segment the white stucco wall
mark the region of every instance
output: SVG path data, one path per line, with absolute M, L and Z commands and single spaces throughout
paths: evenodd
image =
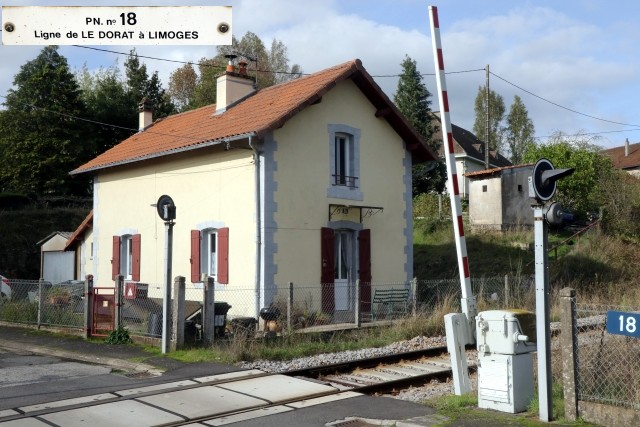
M 222 146 L 169 157 L 171 161 L 163 160 L 151 161 L 100 173 L 95 180 L 93 233 L 94 247 L 93 268 L 96 286 L 110 286 L 111 279 L 112 235 L 141 233 L 141 282 L 160 286 L 164 285 L 165 265 L 165 223 L 159 217 L 154 205 L 163 193 L 172 198 L 177 208 L 177 216 L 173 230 L 173 277 L 180 275 L 185 277 L 190 287 L 190 231 L 207 222 L 213 222 L 230 228 L 229 267 L 229 286 L 252 289 L 255 282 L 255 199 L 254 180 L 255 168 L 251 149 L 234 149 L 223 151 Z
M 353 82 L 346 81 L 339 84 L 322 98 L 322 102 L 307 108 L 273 133 L 278 147 L 275 152 L 277 189 L 275 197 L 277 231 L 275 236 L 278 252 L 275 256 L 276 267 L 275 284 L 285 284 L 291 281 L 298 284 L 318 285 L 321 274 L 321 256 L 320 229 L 327 226 L 329 219 L 329 204 L 381 207 L 385 210 L 363 220 L 363 228 L 371 229 L 372 281 L 377 282 L 401 282 L 406 279 L 405 265 L 407 261 L 405 227 L 404 159 L 406 154 L 402 140 L 383 118 L 376 118 L 374 108 Z M 330 178 L 330 146 L 328 125 L 348 125 L 361 131 L 358 185 L 364 200 L 352 200 L 327 197 Z M 347 216 L 337 215 L 333 220 L 349 220 L 359 222 L 358 210 L 352 209 Z
M 499 175 L 495 175 L 490 177 L 482 179 L 474 179 L 470 181 L 469 206 L 469 216 L 472 227 L 476 226 L 494 228 L 499 227 L 503 219 L 502 196 L 502 183 Z M 486 185 L 486 191 L 482 190 Z

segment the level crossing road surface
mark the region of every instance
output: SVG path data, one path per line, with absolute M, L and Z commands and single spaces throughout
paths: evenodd
M 258 370 L 240 370 L 236 367 L 214 363 L 185 364 L 154 371 L 154 367 L 137 364 L 121 358 L 109 357 L 114 350 L 103 345 L 103 350 L 88 347 L 81 341 L 64 346 L 39 346 L 28 340 L 5 340 L 0 326 L 0 427 L 45 426 L 110 426 L 153 426 L 173 423 L 192 426 L 232 425 L 237 426 L 323 426 L 343 420 L 363 419 L 374 420 L 389 420 L 389 425 L 398 420 L 407 420 L 404 426 L 423 426 L 444 421 L 433 410 L 422 405 L 385 397 L 374 397 L 348 391 L 335 394 L 335 388 L 326 384 L 283 375 L 267 376 Z M 125 353 L 136 350 L 126 348 Z

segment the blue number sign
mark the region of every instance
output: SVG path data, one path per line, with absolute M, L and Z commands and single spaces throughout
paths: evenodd
M 634 313 L 611 311 L 607 311 L 607 324 L 606 329 L 608 333 L 629 336 L 636 337 L 640 337 L 640 313 Z

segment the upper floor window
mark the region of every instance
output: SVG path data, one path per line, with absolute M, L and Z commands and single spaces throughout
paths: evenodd
M 357 187 L 357 181 L 358 177 L 355 175 L 353 162 L 354 158 L 353 140 L 353 136 L 348 134 L 339 133 L 335 135 L 335 151 L 334 184 L 350 187 Z
M 360 130 L 351 126 L 339 124 L 329 124 L 328 129 L 329 137 L 330 167 L 329 186 L 326 193 L 328 197 L 356 200 L 363 200 L 363 195 L 360 189 L 361 185 L 360 170 Z

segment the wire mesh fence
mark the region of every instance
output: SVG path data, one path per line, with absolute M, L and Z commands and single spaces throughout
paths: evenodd
M 431 312 L 441 304 L 450 304 L 453 310 L 459 310 L 460 282 L 455 279 L 387 282 L 340 282 L 325 284 L 274 284 L 260 291 L 251 286 L 244 287 L 215 284 L 214 292 L 216 323 L 216 336 L 253 333 L 259 329 L 277 332 L 287 329 L 300 329 L 342 324 L 359 325 L 363 323 L 401 319 Z M 11 279 L 11 295 L 0 301 L 0 320 L 8 322 L 83 328 L 85 304 L 84 281 L 70 281 L 54 284 L 44 281 Z M 162 337 L 164 284 L 130 283 L 125 281 L 123 285 L 118 322 L 132 334 L 156 338 Z M 519 295 L 532 292 L 526 279 L 518 278 L 493 277 L 472 279 L 472 291 L 478 299 L 488 302 L 492 308 L 503 308 L 514 302 Z M 185 290 L 185 336 L 187 340 L 196 340 L 202 336 L 202 308 L 205 303 L 205 285 L 189 283 Z M 114 282 L 99 285 L 106 290 L 115 287 Z M 170 301 L 169 316 L 172 306 Z
M 84 282 L 72 280 L 54 284 L 46 281 L 30 280 L 20 280 L 12 279 L 9 284 L 11 290 L 10 295 L 0 301 L 0 320 L 7 322 L 82 328 L 84 320 Z
M 639 338 L 607 333 L 607 310 L 640 313 L 640 307 L 625 307 L 605 305 L 581 304 L 576 304 L 578 356 L 578 396 L 579 400 L 640 409 L 640 343 Z

